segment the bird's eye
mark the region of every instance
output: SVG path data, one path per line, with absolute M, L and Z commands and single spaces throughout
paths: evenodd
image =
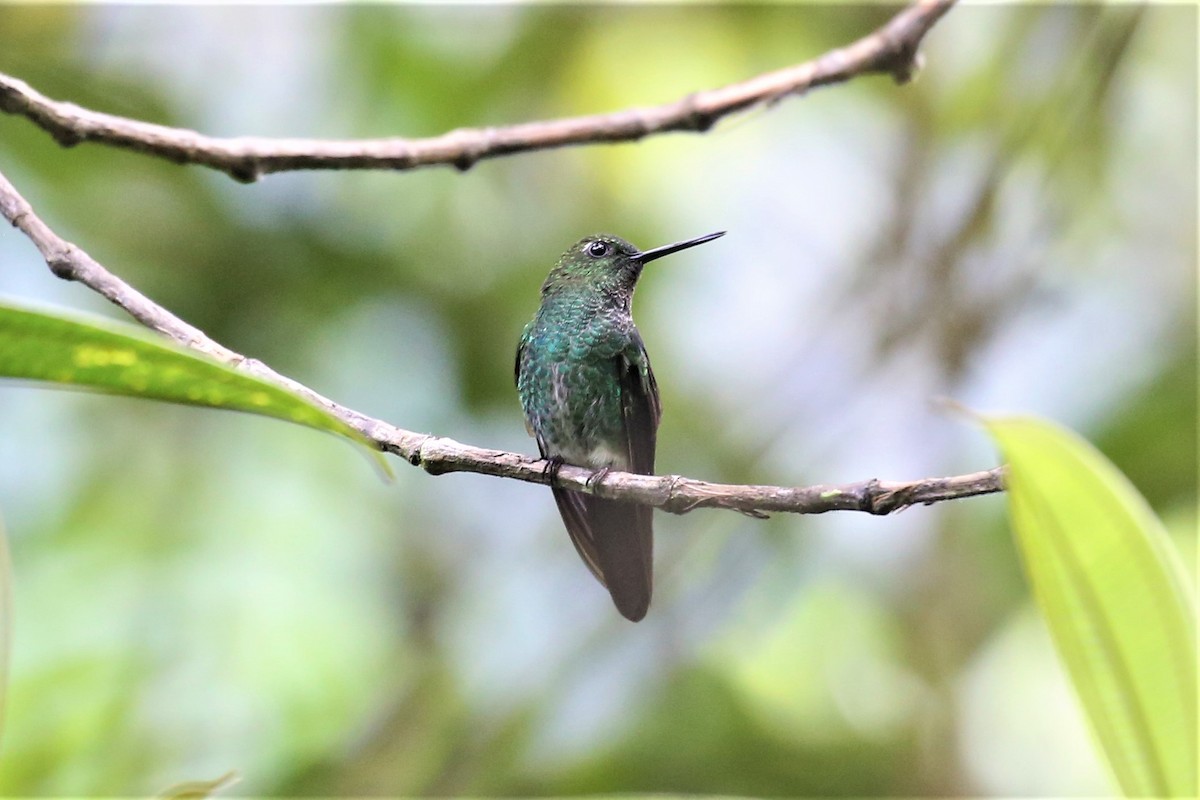
M 607 255 L 610 251 L 610 247 L 606 242 L 600 241 L 594 241 L 589 244 L 586 249 L 587 252 L 590 256 L 599 258 Z

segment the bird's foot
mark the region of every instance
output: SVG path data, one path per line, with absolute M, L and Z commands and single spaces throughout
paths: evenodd
M 547 464 L 542 473 L 547 477 L 548 482 L 553 485 L 557 482 L 560 469 L 566 461 L 560 456 L 555 455 L 545 458 Z
M 585 482 L 585 486 L 590 490 L 594 490 L 597 485 L 608 475 L 611 470 L 609 466 L 604 466 L 593 472 Z

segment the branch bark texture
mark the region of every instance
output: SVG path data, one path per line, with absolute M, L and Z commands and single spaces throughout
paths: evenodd
M 0 110 L 28 118 L 66 147 L 90 140 L 186 164 L 202 165 L 224 172 L 238 181 L 251 182 L 266 174 L 285 171 L 327 169 L 377 169 L 408 170 L 437 165 L 452 165 L 464 171 L 480 160 L 509 154 L 567 146 L 634 141 L 652 135 L 674 131 L 704 132 L 724 116 L 867 74 L 890 74 L 900 83 L 909 81 L 919 65 L 918 48 L 924 36 L 953 4 L 955 0 L 916 0 L 879 29 L 850 44 L 808 61 L 719 88 L 697 92 L 663 105 L 600 114 L 496 127 L 459 129 L 426 139 L 388 138 L 356 140 L 330 140 L 248 137 L 216 138 L 191 130 L 164 126 L 90 110 L 71 103 L 49 99 L 23 81 L 0 73 Z
M 760 517 L 770 512 L 816 514 L 840 509 L 881 515 L 909 506 L 1002 492 L 1002 467 L 967 475 L 902 482 L 873 479 L 850 484 L 801 487 L 717 484 L 676 475 L 650 476 L 612 471 L 595 483 L 593 470 L 563 464 L 552 480 L 548 461 L 520 454 L 476 447 L 438 436 L 409 431 L 342 406 L 256 360 L 244 356 L 220 344 L 145 296 L 46 225 L 5 176 L 0 172 L 0 214 L 33 242 L 56 277 L 79 282 L 107 298 L 142 324 L 188 347 L 294 392 L 325 408 L 379 447 L 434 475 L 452 472 L 470 472 L 543 484 L 551 484 L 606 497 L 641 503 L 677 514 L 700 508 L 725 508 Z

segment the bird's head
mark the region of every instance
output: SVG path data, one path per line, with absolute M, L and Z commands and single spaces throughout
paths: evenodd
M 585 237 L 566 251 L 552 269 L 542 288 L 543 295 L 567 286 L 596 288 L 601 291 L 631 292 L 645 264 L 669 254 L 710 241 L 724 235 L 723 231 L 641 252 L 629 242 L 617 236 L 602 234 Z

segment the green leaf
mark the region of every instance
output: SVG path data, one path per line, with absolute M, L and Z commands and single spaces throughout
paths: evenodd
M 1178 554 L 1164 528 L 1134 487 L 1099 451 L 1073 433 L 1036 418 L 984 420 L 1007 461 L 1007 495 L 1016 538 L 1033 591 L 1096 736 L 1126 796 L 1197 796 L 1197 666 L 1196 607 Z
M 0 304 L 0 377 L 42 381 L 177 403 L 242 411 L 278 418 L 316 429 L 331 432 L 370 446 L 361 434 L 325 410 L 283 388 L 241 372 L 205 356 L 148 335 L 136 328 L 97 324 Z

